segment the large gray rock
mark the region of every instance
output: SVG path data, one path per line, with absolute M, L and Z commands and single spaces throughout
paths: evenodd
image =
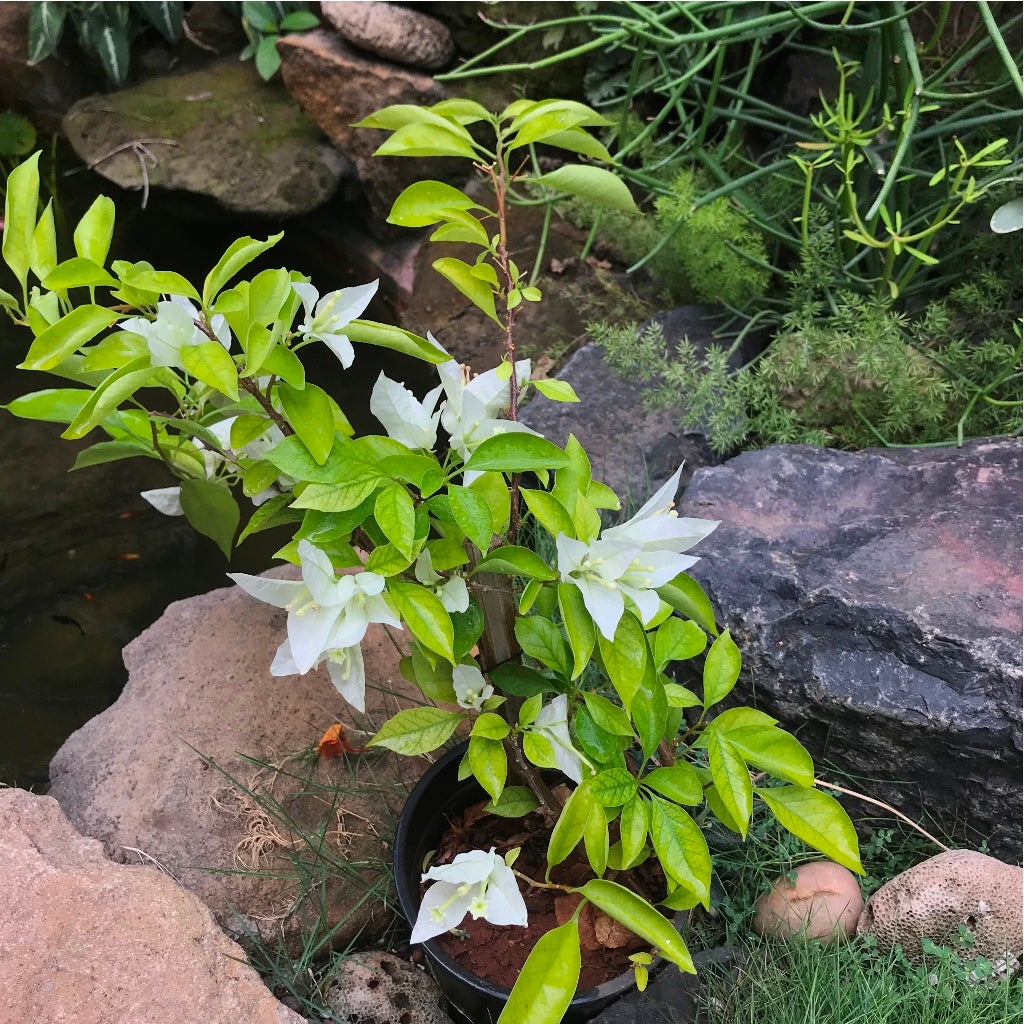
M 54 799 L 14 789 L 0 791 L 0 1020 L 10 1024 L 44 1021 L 60 1024 L 174 1024 L 187 1020 L 210 1024 L 302 1024 L 303 1019 L 277 1001 L 245 961 L 242 949 L 225 936 L 202 903 L 155 867 L 116 865 L 105 857 L 100 843 L 77 833 Z
M 380 0 L 366 0 L 356 3 L 334 0 L 325 0 L 321 5 L 321 12 L 325 20 L 347 41 L 360 49 L 410 67 L 430 71 L 444 67 L 454 56 L 455 48 L 451 33 L 443 23 L 427 14 Z
M 262 82 L 252 64 L 232 57 L 191 73 L 154 79 L 118 92 L 88 97 L 75 104 L 64 119 L 64 131 L 79 157 L 94 170 L 124 188 L 178 190 L 212 198 L 229 212 L 281 218 L 295 216 L 316 209 L 334 194 L 346 163 L 321 137 L 318 128 L 279 84 Z
M 51 793 L 81 832 L 100 840 L 113 860 L 157 862 L 208 905 L 230 934 L 257 932 L 273 946 L 280 937 L 289 944 L 316 919 L 323 898 L 329 927 L 339 924 L 333 939 L 342 946 L 361 933 L 364 941 L 381 932 L 393 919 L 378 893 L 388 872 L 390 834 L 408 787 L 428 764 L 424 758 L 400 758 L 376 750 L 339 759 L 318 758 L 313 749 L 332 722 L 373 732 L 414 689 L 398 676 L 398 648 L 384 627 L 372 626 L 363 644 L 367 678 L 367 714 L 353 719 L 322 669 L 300 677 L 274 678 L 268 672 L 275 651 L 285 634 L 285 613 L 253 599 L 234 586 L 170 605 L 162 618 L 124 649 L 129 680 L 118 702 L 69 737 L 51 763 Z M 311 864 L 316 858 L 305 834 L 329 862 L 354 866 L 329 870 L 323 892 L 315 885 L 302 895 L 294 857 Z
M 580 403 L 559 403 L 535 399 L 525 406 L 519 419 L 557 444 L 563 445 L 572 432 L 590 455 L 594 476 L 608 484 L 621 498 L 641 504 L 653 489 L 661 485 L 683 464 L 682 484 L 686 484 L 698 468 L 716 461 L 703 434 L 679 429 L 682 407 L 647 411 L 644 407 L 645 382 L 620 377 L 605 362 L 601 347 L 590 342 L 573 355 L 556 377 L 571 384 L 579 397 Z M 709 320 L 711 306 L 683 307 L 657 316 L 670 347 L 685 335 L 699 348 L 714 343 Z
M 887 449 L 850 453 L 808 446 L 780 446 L 745 454 L 695 475 L 681 502 L 684 513 L 723 522 L 695 551 L 702 559 L 694 568 L 744 652 L 745 665 L 740 688 L 754 687 L 757 703 L 798 733 L 816 756 L 867 780 L 859 787 L 916 815 L 938 815 L 947 826 L 963 820 L 990 838 L 994 850 L 1019 857 L 1021 838 L 1021 444 L 1016 439 L 973 440 L 962 448 Z

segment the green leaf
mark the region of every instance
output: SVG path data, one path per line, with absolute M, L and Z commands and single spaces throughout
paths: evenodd
M 594 800 L 603 807 L 619 807 L 625 804 L 637 793 L 637 780 L 624 768 L 613 768 L 598 773 L 589 782 Z
M 618 736 L 630 738 L 634 735 L 629 716 L 625 710 L 599 694 L 584 691 L 583 697 L 587 708 L 593 716 L 596 723 L 608 732 Z
M 738 680 L 742 661 L 740 652 L 727 629 L 713 643 L 706 658 L 703 675 L 703 705 L 706 710 L 723 699 L 733 688 Z
M 812 786 L 814 778 L 813 763 L 810 754 L 795 737 L 783 730 L 775 727 L 748 726 L 729 731 L 726 735 L 729 742 L 740 756 L 757 768 L 802 787 Z
M 53 53 L 61 37 L 65 17 L 68 9 L 66 3 L 49 0 L 41 0 L 30 5 L 28 63 L 37 64 Z
M 692 973 L 696 971 L 685 943 L 673 924 L 654 907 L 635 892 L 609 880 L 595 879 L 576 890 L 603 912 L 629 929 L 657 948 L 663 957 L 675 964 L 682 970 Z
M 53 268 L 42 280 L 43 287 L 52 291 L 63 292 L 76 287 L 116 287 L 117 281 L 101 266 L 89 259 L 79 256 L 67 260 Z
M 476 490 L 452 484 L 447 489 L 451 510 L 459 527 L 480 551 L 488 551 L 494 531 L 490 507 L 485 499 Z
M 650 835 L 655 852 L 666 874 L 696 897 L 697 901 L 708 908 L 710 897 L 711 858 L 703 833 L 690 816 L 675 805 L 658 797 L 652 797 L 650 805 Z
M 540 436 L 522 432 L 505 432 L 488 437 L 478 446 L 464 466 L 464 470 L 473 471 L 489 470 L 513 473 L 558 469 L 567 464 L 568 458 L 563 450 Z
M 513 545 L 504 545 L 491 552 L 479 561 L 473 571 L 474 575 L 483 572 L 502 573 L 547 581 L 552 581 L 558 578 L 558 573 L 547 564 L 536 552 L 524 547 Z
M 629 864 L 636 860 L 643 850 L 649 825 L 648 814 L 645 801 L 638 795 L 634 795 L 623 807 L 620 817 L 620 839 L 622 846 L 622 859 L 625 864 Z
M 575 916 L 563 925 L 553 928 L 541 937 L 527 958 L 521 970 L 496 1024 L 559 1024 L 574 996 L 579 979 L 581 964 L 580 944 L 577 920 Z
M 13 169 L 8 176 L 6 187 L 2 251 L 3 259 L 24 289 L 26 283 L 33 253 L 33 238 L 35 230 L 39 199 L 39 182 L 38 163 L 40 154 L 37 152 Z
M 329 397 L 321 388 L 307 382 L 302 390 L 296 389 L 285 383 L 278 383 L 277 392 L 285 414 L 300 439 L 318 464 L 324 466 L 333 447 L 335 435 L 333 411 Z
M 190 524 L 198 532 L 212 539 L 220 548 L 226 558 L 230 557 L 232 544 L 240 519 L 239 507 L 226 487 L 209 480 L 190 479 L 181 481 L 180 494 L 182 508 Z
M 538 799 L 528 787 L 520 786 L 510 786 L 503 789 L 499 799 L 490 801 L 484 806 L 484 811 L 498 816 L 510 818 L 520 818 L 541 806 Z
M 473 209 L 486 209 L 456 188 L 441 181 L 426 180 L 415 183 L 406 188 L 395 201 L 387 219 L 389 223 L 407 227 L 421 227 L 447 220 L 451 211 L 467 211 Z
M 709 599 L 695 579 L 685 574 L 680 574 L 674 580 L 658 589 L 658 595 L 676 610 L 696 622 L 711 634 L 717 636 L 718 630 L 715 623 L 714 612 Z
M 670 662 L 690 659 L 703 652 L 707 645 L 706 633 L 693 621 L 672 617 L 659 626 L 654 638 L 654 655 L 656 665 L 660 672 Z
M 588 785 L 585 783 L 574 790 L 566 802 L 550 836 L 547 854 L 547 862 L 549 869 L 564 861 L 572 852 L 583 838 L 589 816 L 596 805 Z
M 570 670 L 570 653 L 567 644 L 558 627 L 548 619 L 535 614 L 515 619 L 515 636 L 524 652 L 555 671 L 558 675 L 568 678 Z
M 154 452 L 137 441 L 111 441 L 96 443 L 81 451 L 72 466 L 72 470 L 77 470 L 96 465 L 104 464 L 129 458 L 141 457 L 157 458 Z
M 290 505 L 292 498 L 292 494 L 279 494 L 266 501 L 254 510 L 246 526 L 239 535 L 237 541 L 239 545 L 248 537 L 252 535 L 285 523 L 294 523 L 300 521 L 301 513 L 291 509 Z
M 668 712 L 668 704 L 663 685 L 659 676 L 653 670 L 653 664 L 648 660 L 645 664 L 644 673 L 632 697 L 630 710 L 641 745 L 641 752 L 645 758 L 651 757 L 665 734 Z
M 384 746 L 400 754 L 413 756 L 430 752 L 444 744 L 452 735 L 464 715 L 434 707 L 420 707 L 400 711 L 387 721 L 368 744 Z
M 141 270 L 133 273 L 123 278 L 124 283 L 130 287 L 157 295 L 165 294 L 183 296 L 198 302 L 200 298 L 195 288 L 188 280 L 178 273 L 170 271 Z
M 472 272 L 474 268 L 462 261 L 453 257 L 444 257 L 434 261 L 433 267 L 461 293 L 490 318 L 500 325 L 501 321 L 497 315 L 495 307 L 495 295 L 492 287 Z
M 606 169 L 594 166 L 573 164 L 565 165 L 550 172 L 526 180 L 534 184 L 538 184 L 582 198 L 595 205 L 630 212 L 637 212 L 637 207 L 628 188 L 622 180 Z
M 451 359 L 450 355 L 428 340 L 397 327 L 366 320 L 357 319 L 350 322 L 345 329 L 346 334 L 352 342 L 372 345 L 403 353 L 433 364 L 443 363 Z
M 570 678 L 575 681 L 588 665 L 597 640 L 597 630 L 592 618 L 585 606 L 582 595 L 578 588 L 570 583 L 559 583 L 557 589 L 558 605 L 573 655 L 573 666 Z
M 126 30 L 120 26 L 107 24 L 102 26 L 93 39 L 94 48 L 109 79 L 117 85 L 123 84 L 127 77 L 129 64 L 129 48 Z
M 755 792 L 787 830 L 826 856 L 856 873 L 863 873 L 860 858 L 856 831 L 846 811 L 834 798 L 814 788 L 786 786 L 777 788 L 757 788 Z
M 395 483 L 381 491 L 377 496 L 374 507 L 374 517 L 381 530 L 388 539 L 406 558 L 406 564 L 413 559 L 416 535 L 416 514 L 412 499 L 405 487 L 400 484 Z
M 643 629 L 632 613 L 626 612 L 621 618 L 612 642 L 599 633 L 598 645 L 605 670 L 625 708 L 629 711 L 634 697 L 645 675 L 649 653 Z
M 695 769 L 687 763 L 680 761 L 673 765 L 656 768 L 641 779 L 642 784 L 678 803 L 696 806 L 703 801 L 703 788 Z
M 557 692 L 557 688 L 551 679 L 531 668 L 513 662 L 509 662 L 492 668 L 488 674 L 491 682 L 497 689 L 506 694 L 528 698 L 540 694 Z
M 493 801 L 499 800 L 507 777 L 507 759 L 503 745 L 500 740 L 476 734 L 476 728 L 470 738 L 468 750 L 469 765 L 474 776 Z
M 571 128 L 547 136 L 544 140 L 544 144 L 600 160 L 609 163 L 615 163 L 607 148 L 587 132 L 578 128 Z
M 34 230 L 32 239 L 30 265 L 32 271 L 41 282 L 56 268 L 58 259 L 57 252 L 56 231 L 53 210 L 53 201 L 50 199 Z
M 281 59 L 276 46 L 278 35 L 275 33 L 262 38 L 256 48 L 255 57 L 255 66 L 258 73 L 264 81 L 270 81 L 281 67 Z
M 147 2 L 137 4 L 134 8 L 150 24 L 154 26 L 169 43 L 176 43 L 182 35 L 184 4 L 179 0 L 147 0 Z
M 753 790 L 748 770 L 744 760 L 726 738 L 720 733 L 712 732 L 708 740 L 709 768 L 718 796 L 732 823 L 738 826 L 740 834 L 745 838 L 752 811 L 752 798 Z
M 263 241 L 259 241 L 247 236 L 238 239 L 230 245 L 223 255 L 207 276 L 203 288 L 202 306 L 207 310 L 211 307 L 215 298 L 230 280 L 242 269 L 260 255 L 278 243 L 284 234 L 279 232 Z
M 543 527 L 554 537 L 561 533 L 571 538 L 575 538 L 575 529 L 571 516 L 562 503 L 550 492 L 521 487 L 520 492 L 532 514 Z
M 193 346 L 183 346 L 180 350 L 182 365 L 194 377 L 235 401 L 238 401 L 238 376 L 236 367 L 233 359 L 219 342 L 209 341 Z
M 573 729 L 577 743 L 591 760 L 599 765 L 613 766 L 621 763 L 623 750 L 630 746 L 630 741 L 603 729 L 595 721 L 587 707 L 578 707 L 574 716 Z
M 77 417 L 92 394 L 91 389 L 65 388 L 63 389 L 47 389 L 20 396 L 2 407 L 12 414 L 20 418 L 60 423 L 70 423 Z
M 537 390 L 551 400 L 562 402 L 576 403 L 580 400 L 571 385 L 565 381 L 554 379 L 541 379 L 531 383 Z
M 588 818 L 584 831 L 584 846 L 590 866 L 597 876 L 603 875 L 607 867 L 609 848 L 609 833 L 607 820 L 603 807 L 595 804 Z
M 432 592 L 421 586 L 392 579 L 388 581 L 387 592 L 393 600 L 402 619 L 416 639 L 427 649 L 441 655 L 451 662 L 455 663 L 454 648 L 454 629 L 449 614 L 438 599 Z
M 119 405 L 141 387 L 146 384 L 159 372 L 159 368 L 148 366 L 148 357 L 142 357 L 131 361 L 113 372 L 95 389 L 78 415 L 61 435 L 66 439 L 76 439 L 82 437 L 105 420 Z
M 88 260 L 102 268 L 106 262 L 113 233 L 115 217 L 115 209 L 113 201 L 105 196 L 98 196 L 80 220 L 74 231 L 74 245 L 78 256 Z
M 290 11 L 281 21 L 280 26 L 281 30 L 290 32 L 305 31 L 312 29 L 318 26 L 320 22 L 316 15 L 311 11 L 302 10 Z
M 407 124 L 397 130 L 375 151 L 374 156 L 433 157 L 446 156 L 461 157 L 476 160 L 477 154 L 467 133 L 461 134 L 456 130 L 459 126 L 448 124 Z

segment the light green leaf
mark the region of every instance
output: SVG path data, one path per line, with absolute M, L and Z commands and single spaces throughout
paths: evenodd
M 70 423 L 76 418 L 92 394 L 90 389 L 66 388 L 64 389 L 47 389 L 20 396 L 2 407 L 19 418 L 60 423 Z
M 223 255 L 207 276 L 203 288 L 202 304 L 205 309 L 209 309 L 215 298 L 229 281 L 242 269 L 264 252 L 278 243 L 284 234 L 278 233 L 261 242 L 247 236 L 238 239 L 230 245 Z
M 26 283 L 33 253 L 33 237 L 35 232 L 39 198 L 39 182 L 38 163 L 40 154 L 37 152 L 13 169 L 8 176 L 6 187 L 2 257 L 24 289 Z
M 678 803 L 696 806 L 703 801 L 703 788 L 695 769 L 688 763 L 680 761 L 673 765 L 656 768 L 641 779 L 642 784 Z
M 612 768 L 599 773 L 590 780 L 589 784 L 595 801 L 603 807 L 620 807 L 636 795 L 637 787 L 637 781 L 630 772 L 623 768 Z
M 623 807 L 620 817 L 620 839 L 622 846 L 622 859 L 625 864 L 629 864 L 636 860 L 643 850 L 649 826 L 647 809 L 645 801 L 638 795 L 634 795 Z
M 544 140 L 543 144 L 600 160 L 609 163 L 614 163 L 612 156 L 603 144 L 587 132 L 579 128 L 575 127 L 549 135 Z
M 670 662 L 690 659 L 703 652 L 708 644 L 705 632 L 693 621 L 673 617 L 668 619 L 658 627 L 654 641 L 654 655 L 656 665 L 660 672 Z
M 387 591 L 394 602 L 403 621 L 417 640 L 426 648 L 454 663 L 454 628 L 449 614 L 436 596 L 432 592 L 421 586 L 392 579 L 388 581 Z
M 452 484 L 447 489 L 451 510 L 459 527 L 480 551 L 488 551 L 494 531 L 490 507 L 485 499 L 476 491 L 467 487 L 463 487 Z
M 711 634 L 717 636 L 718 630 L 715 623 L 714 612 L 709 599 L 695 579 L 685 574 L 680 574 L 670 583 L 657 589 L 658 595 L 675 609 L 696 622 Z
M 101 423 L 124 401 L 152 379 L 161 369 L 148 366 L 148 357 L 142 357 L 131 361 L 113 372 L 96 388 L 78 415 L 61 435 L 67 439 L 81 438 Z
M 583 695 L 585 703 L 597 724 L 606 731 L 615 735 L 625 737 L 633 737 L 633 731 L 629 716 L 625 710 L 602 696 L 592 692 L 586 691 Z
M 324 466 L 332 450 L 335 436 L 334 417 L 330 398 L 321 388 L 307 382 L 301 390 L 282 382 L 276 388 L 285 414 L 298 436 L 317 464 Z
M 464 468 L 471 471 L 493 470 L 512 473 L 558 469 L 568 463 L 568 458 L 563 450 L 540 436 L 521 432 L 498 433 L 484 440 L 473 453 Z
M 496 1024 L 559 1024 L 574 996 L 579 979 L 581 964 L 580 943 L 576 916 L 542 936 L 527 958 Z
M 547 859 L 549 869 L 564 861 L 572 852 L 583 838 L 589 816 L 596 805 L 588 785 L 585 783 L 574 790 L 566 802 L 550 836 Z
M 388 539 L 406 558 L 406 566 L 412 559 L 415 546 L 416 532 L 416 513 L 412 499 L 405 487 L 400 484 L 395 483 L 378 493 L 374 507 L 374 517 L 381 530 Z
M 812 786 L 814 778 L 813 762 L 810 754 L 795 737 L 781 729 L 774 727 L 749 726 L 731 730 L 726 734 L 729 742 L 740 756 L 756 768 L 803 787 Z
M 462 294 L 491 319 L 500 325 L 501 321 L 496 313 L 494 292 L 491 286 L 472 273 L 473 268 L 461 260 L 451 257 L 444 257 L 434 261 L 433 267 Z
M 393 715 L 369 742 L 369 746 L 381 745 L 400 754 L 413 756 L 430 752 L 444 744 L 452 735 L 464 715 L 434 707 L 420 707 L 400 711 Z
M 665 872 L 679 885 L 690 891 L 705 908 L 709 908 L 710 894 L 711 860 L 707 844 L 702 832 L 690 816 L 675 805 L 659 797 L 653 797 L 650 804 L 650 835 L 655 852 Z
M 229 559 L 233 541 L 240 519 L 238 506 L 227 487 L 209 480 L 189 479 L 181 482 L 180 497 L 182 508 L 190 524 L 198 532 L 212 539 Z
M 568 678 L 571 663 L 568 645 L 557 626 L 551 620 L 538 615 L 530 615 L 516 619 L 514 628 L 516 637 L 523 650 L 529 655 L 555 671 L 558 675 Z
M 713 643 L 706 658 L 703 675 L 703 704 L 706 709 L 721 701 L 734 687 L 738 679 L 741 668 L 741 654 L 727 629 Z
M 595 879 L 576 890 L 603 912 L 628 928 L 658 949 L 662 956 L 678 966 L 682 970 L 692 973 L 696 971 L 685 943 L 673 924 L 654 907 L 635 892 L 609 880 Z
M 88 260 L 102 268 L 106 263 L 113 232 L 115 217 L 115 209 L 113 201 L 105 196 L 98 196 L 80 220 L 74 231 L 74 245 L 78 256 Z
M 238 376 L 236 367 L 232 358 L 219 342 L 209 341 L 193 346 L 183 346 L 180 351 L 183 366 L 194 377 L 235 401 L 238 401 Z
M 530 511 L 540 524 L 555 538 L 560 532 L 571 538 L 575 537 L 575 529 L 571 516 L 564 506 L 551 492 L 521 487 L 520 492 Z
M 32 271 L 41 282 L 57 265 L 57 250 L 56 233 L 53 209 L 53 203 L 52 198 L 48 203 L 33 232 L 30 263 Z
M 132 288 L 158 295 L 162 294 L 183 296 L 198 302 L 200 298 L 198 293 L 192 284 L 180 274 L 170 271 L 141 270 L 123 278 L 125 284 Z
M 607 867 L 609 847 L 609 830 L 604 808 L 595 804 L 587 820 L 584 832 L 584 845 L 588 861 L 595 874 L 599 877 L 603 875 Z
M 601 633 L 598 637 L 598 645 L 605 670 L 625 708 L 630 711 L 633 699 L 645 674 L 649 654 L 644 632 L 640 624 L 632 614 L 626 611 L 621 618 L 612 641 L 607 640 Z
M 439 364 L 447 361 L 452 357 L 430 341 L 397 327 L 366 320 L 357 319 L 350 322 L 345 329 L 346 334 L 352 342 L 372 345 L 403 353 L 433 364 Z
M 522 786 L 511 786 L 503 788 L 499 799 L 490 801 L 484 806 L 484 811 L 503 817 L 514 818 L 520 818 L 541 806 L 538 799 L 528 787 Z
M 447 220 L 451 211 L 467 211 L 473 209 L 486 209 L 456 188 L 441 181 L 426 180 L 415 183 L 406 188 L 395 201 L 387 219 L 389 223 L 409 227 L 421 227 Z
M 628 188 L 623 181 L 610 171 L 594 166 L 573 164 L 563 166 L 552 171 L 526 180 L 534 184 L 539 184 L 582 198 L 595 205 L 631 212 L 637 212 L 636 205 Z
M 473 571 L 474 575 L 481 572 L 490 572 L 503 573 L 546 581 L 552 581 L 558 578 L 558 573 L 543 559 L 531 549 L 514 545 L 505 545 L 495 549 L 479 561 Z
M 375 152 L 374 156 L 391 156 L 414 157 L 419 156 L 436 157 L 444 156 L 463 157 L 475 161 L 478 155 L 467 132 L 457 130 L 459 126 L 448 123 L 443 126 L 435 124 L 408 124 L 396 130 Z
M 532 382 L 534 387 L 542 394 L 552 400 L 562 402 L 575 403 L 580 401 L 571 385 L 566 381 L 555 379 L 542 379 Z
M 475 728 L 469 742 L 468 752 L 469 766 L 474 776 L 493 801 L 499 800 L 507 777 L 507 757 L 501 740 L 476 734 Z
M 597 638 L 597 629 L 590 614 L 587 610 L 581 593 L 578 588 L 569 583 L 559 583 L 557 590 L 559 608 L 569 641 L 573 656 L 573 666 L 570 678 L 575 681 L 582 673 L 590 661 Z
M 752 810 L 752 799 L 753 789 L 746 763 L 726 737 L 713 731 L 708 738 L 709 767 L 717 794 L 728 814 L 729 820 L 739 827 L 740 834 L 745 838 Z
M 834 861 L 859 874 L 863 873 L 860 858 L 856 831 L 845 809 L 832 797 L 814 788 L 786 786 L 777 788 L 757 788 L 755 792 L 787 830 Z
M 89 259 L 79 256 L 62 262 L 51 270 L 41 282 L 45 289 L 57 292 L 63 292 L 76 287 L 116 287 L 118 282 L 101 266 Z

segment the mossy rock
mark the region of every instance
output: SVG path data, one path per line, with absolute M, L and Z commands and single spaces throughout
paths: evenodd
M 279 217 L 295 216 L 316 209 L 333 195 L 344 167 L 344 159 L 324 141 L 318 128 L 281 86 L 261 81 L 252 64 L 232 58 L 195 72 L 151 80 L 120 92 L 89 97 L 75 104 L 64 120 L 64 131 L 82 161 L 122 188 L 179 190 L 209 196 L 231 212 Z

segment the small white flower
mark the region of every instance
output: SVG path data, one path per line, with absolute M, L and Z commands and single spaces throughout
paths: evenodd
M 157 317 L 151 321 L 141 316 L 123 321 L 119 326 L 121 330 L 142 336 L 148 345 L 152 366 L 165 366 L 183 369 L 180 349 L 205 343 L 211 340 L 196 324 L 200 313 L 187 298 L 172 295 L 169 299 L 157 303 Z M 230 348 L 230 330 L 224 317 L 216 314 L 210 321 L 210 327 L 216 338 L 226 350 Z
M 656 590 L 690 567 L 700 559 L 682 553 L 712 532 L 719 524 L 715 521 L 678 517 L 672 506 L 682 467 L 628 522 L 602 531 L 600 538 L 588 544 L 560 534 L 556 537 L 557 563 L 562 581 L 573 584 L 580 590 L 586 607 L 604 637 L 612 640 L 625 608 L 625 598 L 633 602 L 645 624 L 657 613 L 661 602 Z
M 410 448 L 432 450 L 436 442 L 438 424 L 441 413 L 434 410 L 443 388 L 440 385 L 428 393 L 421 403 L 404 385 L 389 379 L 382 371 L 371 393 L 370 406 L 371 413 L 381 422 L 389 436 Z
M 450 864 L 432 868 L 421 877 L 423 881 L 434 881 L 423 897 L 410 941 L 422 942 L 442 934 L 457 926 L 468 913 L 476 919 L 483 917 L 492 924 L 527 926 L 527 910 L 513 872 L 491 847 L 490 852 L 475 850 L 457 855 Z
M 566 694 L 559 694 L 541 709 L 531 726 L 531 731 L 538 733 L 548 739 L 552 746 L 557 765 L 564 775 L 578 784 L 582 782 L 582 769 L 584 762 L 582 755 L 576 750 L 569 733 L 567 699 Z
M 305 320 L 298 326 L 298 332 L 305 340 L 322 340 L 339 359 L 345 369 L 349 368 L 354 360 L 354 349 L 343 329 L 363 312 L 377 291 L 379 281 L 374 281 L 364 285 L 341 289 L 331 292 L 320 298 L 319 291 L 310 283 L 293 283 L 292 286 L 303 302 Z
M 498 433 L 514 431 L 536 433 L 517 421 L 512 421 L 502 418 L 510 403 L 510 379 L 501 380 L 496 368 L 469 379 L 455 359 L 441 364 L 437 368 L 446 397 L 441 409 L 441 424 L 449 434 L 451 446 L 465 462 L 482 441 Z M 530 380 L 530 360 L 520 360 L 515 363 L 515 373 L 520 389 Z
M 486 681 L 479 668 L 474 665 L 459 664 L 453 668 L 453 683 L 458 705 L 464 708 L 474 710 L 481 710 L 485 701 L 494 694 L 494 687 Z
M 303 674 L 326 661 L 333 681 L 346 700 L 360 711 L 365 709 L 363 686 L 362 658 L 357 648 L 371 622 L 403 628 L 383 594 L 385 578 L 375 573 L 367 572 L 338 576 L 326 553 L 304 539 L 298 545 L 302 577 L 301 581 L 277 580 L 237 573 L 227 574 L 244 590 L 257 599 L 288 611 L 287 638 L 278 650 L 271 671 L 274 675 Z
M 467 585 L 464 578 L 454 573 L 446 580 L 433 570 L 430 552 L 425 548 L 417 558 L 414 567 L 414 572 L 418 582 L 431 589 L 448 612 L 464 612 L 468 609 L 470 601 Z

